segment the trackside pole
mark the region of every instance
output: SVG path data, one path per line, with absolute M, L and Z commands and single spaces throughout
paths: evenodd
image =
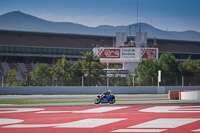
M 107 77 L 107 87 L 109 87 L 109 77 Z
M 2 74 L 2 87 L 4 87 L 4 76 Z
M 160 86 L 161 78 L 161 70 L 159 70 L 158 73 L 158 88 Z
M 84 77 L 82 75 L 82 88 L 84 85 Z

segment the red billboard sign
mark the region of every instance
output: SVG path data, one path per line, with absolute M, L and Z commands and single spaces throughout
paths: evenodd
M 156 59 L 157 57 L 157 49 L 141 49 L 141 58 L 145 59 L 146 58 L 151 58 Z
M 120 58 L 120 49 L 98 49 L 98 54 L 99 58 Z

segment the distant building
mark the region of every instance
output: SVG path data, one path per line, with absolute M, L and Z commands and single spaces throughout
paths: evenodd
M 116 49 L 116 36 L 103 36 L 91 35 L 69 34 L 50 33 L 34 32 L 18 31 L 0 30 L 0 75 L 3 75 L 4 71 L 6 71 L 14 68 L 18 70 L 18 79 L 21 80 L 35 67 L 35 63 L 39 62 L 51 64 L 55 58 L 60 58 L 64 54 L 66 58 L 71 60 L 74 62 L 81 58 L 83 53 L 94 50 L 92 48 L 98 48 L 103 47 L 105 51 L 105 49 L 111 49 L 111 55 L 120 51 L 120 54 L 124 51 L 129 57 L 134 58 L 127 54 L 129 50 L 135 51 L 135 61 L 141 60 L 141 51 L 149 50 L 142 48 L 135 48 L 134 44 L 135 38 L 127 36 L 127 40 L 123 46 Z M 152 50 L 156 50 L 156 58 L 159 58 L 160 54 L 165 53 L 171 53 L 180 60 L 187 59 L 190 55 L 192 59 L 200 59 L 200 42 L 192 41 L 169 40 L 161 39 L 151 39 L 147 39 L 147 45 L 152 53 Z M 121 62 L 123 67 L 129 69 L 130 62 L 126 63 Z M 115 59 L 111 58 L 111 62 L 120 62 Z M 124 58 L 120 55 L 120 59 L 124 60 Z M 116 64 L 110 64 L 110 67 L 114 66 Z M 101 62 L 105 62 L 103 58 Z M 129 47 L 127 49 L 124 47 Z

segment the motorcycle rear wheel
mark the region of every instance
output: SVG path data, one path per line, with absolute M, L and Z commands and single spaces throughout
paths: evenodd
M 99 104 L 101 100 L 100 98 L 96 98 L 94 102 L 95 104 Z

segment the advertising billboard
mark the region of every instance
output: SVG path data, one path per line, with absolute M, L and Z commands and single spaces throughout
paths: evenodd
M 103 60 L 110 59 L 129 59 L 138 60 L 151 58 L 156 59 L 158 59 L 158 49 L 156 48 L 112 48 L 102 47 L 100 48 L 94 48 L 93 51 L 100 59 L 105 59 Z
M 142 47 L 141 52 L 141 58 L 144 59 L 150 58 L 157 59 L 157 49 L 149 49 L 145 48 L 144 50 Z

